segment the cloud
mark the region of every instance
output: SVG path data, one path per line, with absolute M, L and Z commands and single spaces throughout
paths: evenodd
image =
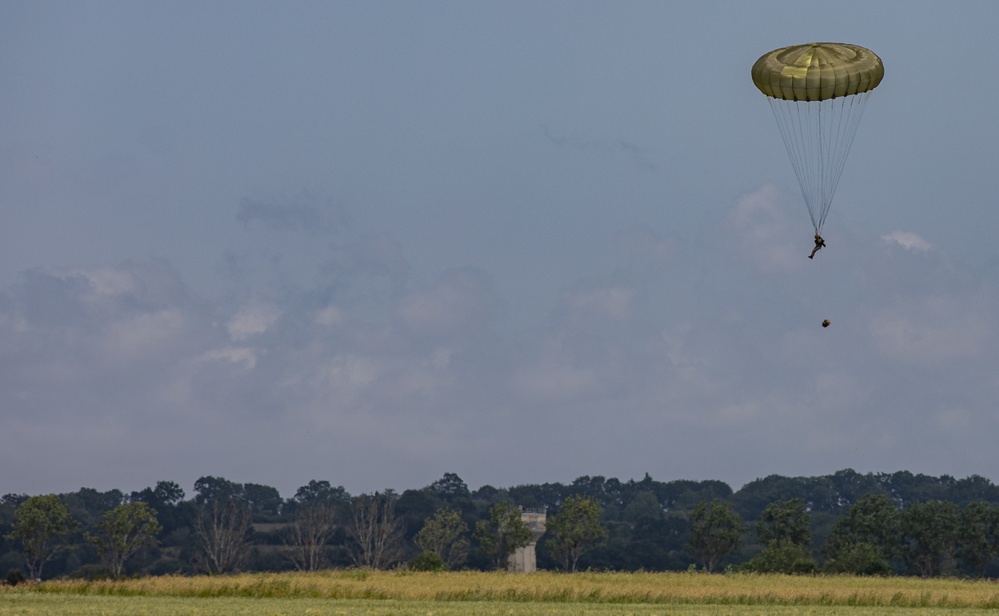
M 913 232 L 901 231 L 894 231 L 881 237 L 883 242 L 890 245 L 898 245 L 908 251 L 921 252 L 927 252 L 934 247 L 919 235 Z
M 316 468 L 345 468 L 360 456 L 376 456 L 384 464 L 347 477 L 371 490 L 371 482 L 389 480 L 404 489 L 414 474 L 445 466 L 482 479 L 508 457 L 511 439 L 518 439 L 525 454 L 500 482 L 541 464 L 552 473 L 620 473 L 654 458 L 678 472 L 728 477 L 743 471 L 685 464 L 694 448 L 727 448 L 759 463 L 746 473 L 784 463 L 775 442 L 793 442 L 791 452 L 819 470 L 842 463 L 844 449 L 885 443 L 880 460 L 903 455 L 905 439 L 892 432 L 900 413 L 907 412 L 913 431 L 952 415 L 972 426 L 984 416 L 981 406 L 945 375 L 958 369 L 979 393 L 999 391 L 999 379 L 978 377 L 993 364 L 995 302 L 977 287 L 941 284 L 951 271 L 886 259 L 868 268 L 876 243 L 851 257 L 866 265 L 862 283 L 852 275 L 837 278 L 835 329 L 822 330 L 794 296 L 800 289 L 790 276 L 753 277 L 735 268 L 711 268 L 709 258 L 696 263 L 693 275 L 674 253 L 693 249 L 636 226 L 606 233 L 611 268 L 549 289 L 550 305 L 525 326 L 505 327 L 503 303 L 488 272 L 468 267 L 451 269 L 426 283 L 411 277 L 403 248 L 386 234 L 339 238 L 328 254 L 326 275 L 269 300 L 194 297 L 168 267 L 154 263 L 26 273 L 17 285 L 0 290 L 0 404 L 20 418 L 3 424 L 50 455 L 62 448 L 85 454 L 73 435 L 83 435 L 111 454 L 93 466 L 112 474 L 129 452 L 141 461 L 130 476 L 186 479 L 208 473 L 279 484 L 307 481 Z M 755 266 L 777 267 L 765 239 L 781 244 L 787 226 L 772 188 L 740 198 L 730 213 L 730 226 L 697 245 L 715 255 L 713 241 L 738 228 L 750 239 L 735 248 Z M 278 468 L 258 452 L 267 449 L 301 454 Z M 51 468 L 37 471 L 62 481 L 87 481 L 86 475 L 59 475 Z M 0 436 L 8 461 L 24 450 Z M 484 433 L 482 423 L 496 416 L 505 421 Z M 919 288 L 905 282 L 917 273 Z
M 737 236 L 735 240 L 741 253 L 751 259 L 763 273 L 775 273 L 786 272 L 797 269 L 801 264 L 802 250 L 790 241 L 792 231 L 779 204 L 779 192 L 775 185 L 767 184 L 756 191 L 739 198 L 729 214 L 728 221 Z
M 282 311 L 277 307 L 271 304 L 259 302 L 252 302 L 239 310 L 226 324 L 226 328 L 232 340 L 239 341 L 264 333 L 274 325 L 282 315 Z
M 343 310 L 334 305 L 329 305 L 317 310 L 314 314 L 314 319 L 315 323 L 322 326 L 331 327 L 339 326 L 345 323 L 346 317 Z
M 410 266 L 398 242 L 386 234 L 374 234 L 369 236 L 355 237 L 332 246 L 321 268 L 325 281 L 330 284 L 341 284 L 346 281 L 355 281 L 360 279 L 387 278 L 394 285 L 401 284 L 410 274 Z
M 993 313 L 985 310 L 978 299 L 943 296 L 931 296 L 885 307 L 878 311 L 872 320 L 870 329 L 878 348 L 884 353 L 894 358 L 908 362 L 931 364 L 959 359 L 974 359 L 982 356 L 994 338 Z
M 419 337 L 475 336 L 484 332 L 488 326 L 488 319 L 495 303 L 491 282 L 488 276 L 477 270 L 465 269 L 446 272 L 438 282 L 432 286 L 412 291 L 401 299 L 396 311 L 399 321 L 410 332 Z
M 314 197 L 306 193 L 286 204 L 274 203 L 248 198 L 242 199 L 235 218 L 245 226 L 256 223 L 273 230 L 291 230 L 314 234 L 330 233 L 346 225 L 346 218 L 343 211 L 335 207 L 318 205 Z
M 555 134 L 552 130 L 545 126 L 542 129 L 546 138 L 558 148 L 568 148 L 580 151 L 604 152 L 624 155 L 641 168 L 649 170 L 655 170 L 656 166 L 652 161 L 644 148 L 629 140 L 612 138 L 604 139 L 591 139 L 581 138 L 575 135 L 568 136 Z
M 241 363 L 248 369 L 252 369 L 255 367 L 257 360 L 256 354 L 253 349 L 245 347 L 225 347 L 206 352 L 201 356 L 201 360 L 206 361 L 225 361 L 236 364 Z
M 161 310 L 144 313 L 126 320 L 115 322 L 109 325 L 106 332 L 106 345 L 116 356 L 133 356 L 151 353 L 161 345 L 173 339 L 184 326 L 184 315 L 178 308 L 168 308 Z
M 512 379 L 513 388 L 528 400 L 548 402 L 558 400 L 567 400 L 579 398 L 588 392 L 592 392 L 600 377 L 592 368 L 579 365 L 559 340 L 551 339 L 541 348 L 537 357 L 516 370 Z
M 573 321 L 595 319 L 606 319 L 619 322 L 626 321 L 631 317 L 637 293 L 637 289 L 631 286 L 619 285 L 611 285 L 565 292 L 562 298 L 569 319 Z

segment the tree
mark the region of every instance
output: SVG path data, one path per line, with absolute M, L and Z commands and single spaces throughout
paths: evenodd
M 810 522 L 804 499 L 797 498 L 788 500 L 772 502 L 764 508 L 756 525 L 756 531 L 760 542 L 766 545 L 765 550 L 746 564 L 747 569 L 762 573 L 811 573 L 817 569 L 817 563 L 807 547 L 811 540 Z
M 451 502 L 457 500 L 466 500 L 470 497 L 470 493 L 466 483 L 455 473 L 445 473 L 442 478 L 432 483 L 429 487 L 429 491 L 445 502 Z
M 493 563 L 497 570 L 506 568 L 509 556 L 519 548 L 527 546 L 530 542 L 532 536 L 529 526 L 521 518 L 521 513 L 519 508 L 509 502 L 499 502 L 490 509 L 488 520 L 479 520 L 476 526 L 475 537 L 479 543 L 480 549 Z
M 243 497 L 250 509 L 252 515 L 278 516 L 283 501 L 277 489 L 273 487 L 259 484 L 247 483 L 243 485 Z
M 826 567 L 832 571 L 860 574 L 880 574 L 891 571 L 889 561 L 899 555 L 902 543 L 902 537 L 900 516 L 892 500 L 884 494 L 868 494 L 858 499 L 845 515 L 837 520 L 822 547 L 828 558 Z
M 194 503 L 184 502 L 185 492 L 176 482 L 168 481 L 158 481 L 153 488 L 148 487 L 141 491 L 131 493 L 130 502 L 143 502 L 149 505 L 155 512 L 157 520 L 163 528 L 160 534 L 167 535 L 181 528 L 186 529 L 190 527 L 190 523 L 193 519 L 193 515 L 184 515 L 194 510 Z
M 289 529 L 290 540 L 289 544 L 291 548 L 290 558 L 297 569 L 307 571 L 317 571 L 323 563 L 328 549 L 327 544 L 334 534 L 337 528 L 336 518 L 337 514 L 336 508 L 331 504 L 320 501 L 308 503 L 298 508 L 294 522 Z
M 131 497 L 131 501 L 141 501 L 146 503 L 155 509 L 162 507 L 175 506 L 181 502 L 185 496 L 185 492 L 177 483 L 170 481 L 158 481 L 154 488 L 147 488 L 138 492 L 132 492 Z
M 79 526 L 69 513 L 68 509 L 55 494 L 30 497 L 21 503 L 15 512 L 13 530 L 6 538 L 18 541 L 23 545 L 23 553 L 30 579 L 41 580 L 44 564 L 53 558 L 63 546 L 60 542 Z
M 999 553 L 999 510 L 987 502 L 979 500 L 967 504 L 961 512 L 960 519 L 959 544 L 959 554 L 961 558 L 969 567 L 973 568 L 980 577 L 984 577 L 986 568 Z
M 302 504 L 319 502 L 332 505 L 335 504 L 347 504 L 350 500 L 350 495 L 342 486 L 332 487 L 329 481 L 323 480 L 310 480 L 309 483 L 298 488 L 293 499 L 298 503 Z
M 195 500 L 197 505 L 202 506 L 215 502 L 226 502 L 234 499 L 241 500 L 245 500 L 244 487 L 242 484 L 236 483 L 220 477 L 208 476 L 204 476 L 196 480 L 194 487 L 196 493 Z
M 76 492 L 67 493 L 60 496 L 60 500 L 65 504 L 71 515 L 84 528 L 93 528 L 98 524 L 103 514 L 126 501 L 124 493 L 117 489 L 112 489 L 102 493 L 96 489 L 83 487 Z
M 248 538 L 251 527 L 251 516 L 246 504 L 238 500 L 212 500 L 200 508 L 195 520 L 195 532 L 201 544 L 203 559 L 203 566 L 209 573 L 216 574 L 235 571 L 246 557 Z
M 919 571 L 921 577 L 929 577 L 940 573 L 943 566 L 953 555 L 956 547 L 959 529 L 959 516 L 957 508 L 953 503 L 942 501 L 929 501 L 922 503 L 913 503 L 902 512 L 902 526 L 905 532 L 905 559 L 911 566 Z
M 766 544 L 773 542 L 785 541 L 793 545 L 807 545 L 811 540 L 811 530 L 809 517 L 804 499 L 800 498 L 772 502 L 764 508 L 757 523 L 756 530 L 760 542 Z
M 606 541 L 607 532 L 600 524 L 601 509 L 599 504 L 593 497 L 571 496 L 564 500 L 556 514 L 546 521 L 546 528 L 554 536 L 546 542 L 546 548 L 561 561 L 566 571 L 575 572 L 580 557 L 585 551 Z
M 157 520 L 155 511 L 145 502 L 135 502 L 119 505 L 104 514 L 98 526 L 98 534 L 87 534 L 87 538 L 96 548 L 102 560 L 112 576 L 118 578 L 123 573 L 125 561 L 142 547 L 155 545 L 156 541 L 155 536 L 163 529 Z
M 449 570 L 459 567 L 464 563 L 468 555 L 469 541 L 463 535 L 469 531 L 468 526 L 461 518 L 459 512 L 448 508 L 442 508 L 437 510 L 433 517 L 427 520 L 415 537 L 415 543 L 425 552 L 435 553 Z
M 714 499 L 709 502 L 701 502 L 691 514 L 691 536 L 687 546 L 691 552 L 701 560 L 702 565 L 707 573 L 711 573 L 723 557 L 735 551 L 742 545 L 742 534 L 746 529 L 741 518 L 734 510 L 731 504 L 719 499 Z
M 350 555 L 356 566 L 377 569 L 384 569 L 399 561 L 402 556 L 404 529 L 402 525 L 395 517 L 395 504 L 397 497 L 390 489 L 384 493 L 362 494 L 354 499 L 351 507 L 352 517 L 348 531 L 353 543 L 348 549 Z

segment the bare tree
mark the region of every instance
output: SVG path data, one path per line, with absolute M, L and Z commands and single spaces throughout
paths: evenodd
M 317 571 L 324 562 L 328 549 L 327 544 L 336 530 L 336 509 L 333 505 L 325 503 L 312 503 L 302 506 L 299 510 L 294 523 L 290 526 L 289 533 L 290 558 L 297 569 L 307 571 Z
M 195 520 L 195 532 L 202 545 L 204 561 L 203 566 L 210 573 L 214 574 L 235 571 L 243 561 L 247 553 L 248 537 L 251 526 L 251 519 L 249 509 L 244 503 L 234 499 L 226 501 L 214 500 L 202 507 Z
M 381 494 L 361 495 L 355 498 L 352 505 L 352 519 L 348 532 L 353 540 L 349 550 L 350 555 L 356 566 L 377 569 L 385 569 L 402 558 L 404 530 L 400 521 L 396 520 L 394 509 L 397 497 L 391 490 Z

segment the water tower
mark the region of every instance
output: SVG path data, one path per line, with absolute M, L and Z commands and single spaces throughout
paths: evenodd
M 521 507 L 521 520 L 525 522 L 531 530 L 531 538 L 528 545 L 517 549 L 508 559 L 508 571 L 518 573 L 529 573 L 537 571 L 536 554 L 536 543 L 546 531 L 546 508 L 529 508 Z

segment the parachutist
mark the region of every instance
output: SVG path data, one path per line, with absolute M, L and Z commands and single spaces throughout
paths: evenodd
M 816 232 L 814 239 L 814 246 L 811 253 L 808 257 L 810 259 L 814 258 L 815 253 L 826 245 L 824 239 Z
M 826 320 L 823 320 L 823 322 L 821 324 L 823 328 L 827 328 L 830 324 L 830 322 L 827 318 Z

